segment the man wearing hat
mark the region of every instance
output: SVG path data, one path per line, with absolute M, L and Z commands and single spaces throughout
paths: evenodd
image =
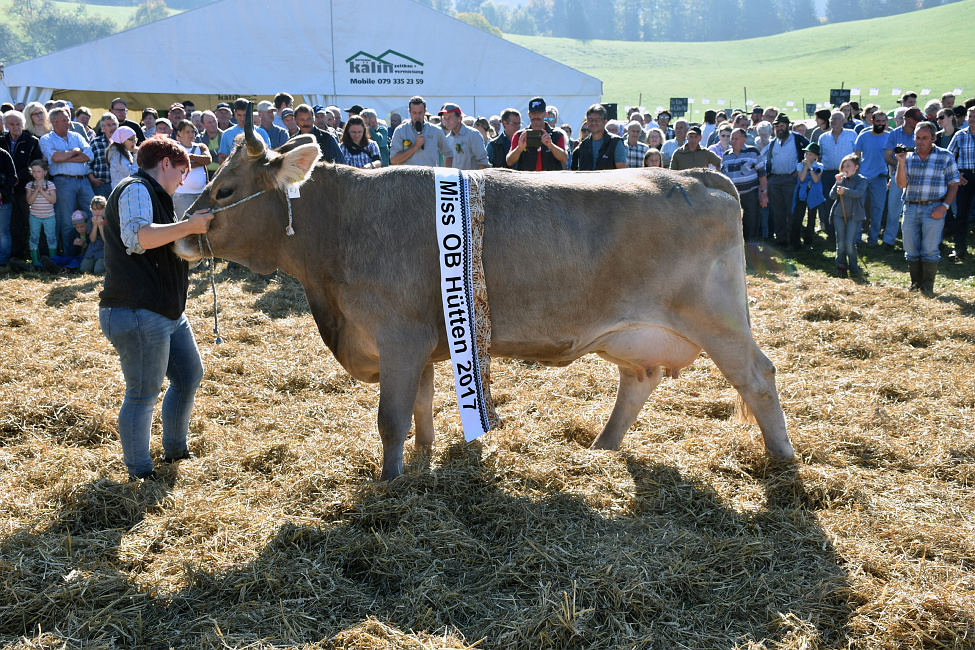
M 321 130 L 331 133 L 333 137 L 337 135 L 331 128 L 331 123 L 333 119 L 331 113 L 327 111 L 324 105 L 313 105 L 314 118 L 315 126 Z
M 222 102 L 217 104 L 216 110 L 214 112 L 217 119 L 217 126 L 220 131 L 224 132 L 232 126 L 233 111 L 231 105 L 225 102 Z
M 710 164 L 715 169 L 721 170 L 722 162 L 720 157 L 712 151 L 699 147 L 703 136 L 701 126 L 694 124 L 688 128 L 686 143 L 674 151 L 670 163 L 670 169 L 677 170 L 696 168 L 707 168 Z
M 916 125 L 925 120 L 923 113 L 915 106 L 911 106 L 904 114 L 904 123 L 888 133 L 884 148 L 885 152 L 885 160 L 890 167 L 896 169 L 897 163 L 894 153 L 895 147 L 902 146 L 910 148 L 914 147 L 914 133 Z M 887 200 L 887 220 L 884 230 L 882 247 L 886 250 L 893 250 L 900 227 L 900 222 L 904 206 L 903 199 L 903 192 L 896 182 L 890 182 Z M 910 93 L 905 93 L 904 99 L 910 100 Z
M 805 149 L 810 142 L 803 136 L 790 130 L 790 118 L 784 113 L 780 113 L 776 118 L 774 126 L 774 136 L 765 152 L 766 164 L 766 174 L 768 181 L 770 216 L 770 236 L 774 236 L 775 244 L 783 248 L 789 247 L 789 238 L 790 228 L 793 218 L 792 201 L 797 183 L 797 169 L 805 155 Z
M 752 121 L 751 127 L 754 131 L 755 126 L 759 123 L 763 121 L 764 117 L 764 112 L 762 107 L 758 105 L 755 105 L 752 110 L 750 115 L 751 123 Z
M 351 116 L 354 115 L 360 115 L 363 110 L 362 106 L 358 104 L 355 104 L 350 107 L 343 110 Z
M 441 124 L 446 133 L 447 144 L 452 153 L 452 167 L 457 169 L 478 170 L 486 168 L 489 162 L 483 138 L 479 132 L 462 123 L 463 115 L 460 107 L 456 104 L 448 102 L 444 104 L 438 114 L 441 119 Z
M 173 103 L 168 112 L 167 116 L 170 121 L 175 127 L 181 120 L 186 119 L 186 112 L 183 103 Z
M 275 110 L 272 102 L 265 100 L 256 105 L 260 120 L 260 125 L 268 134 L 270 141 L 270 147 L 276 148 L 282 145 L 288 140 L 289 136 L 287 129 L 282 126 L 278 126 L 275 122 Z
M 516 169 L 530 171 L 561 170 L 568 161 L 568 154 L 566 150 L 567 140 L 563 131 L 557 128 L 553 129 L 545 123 L 546 103 L 542 97 L 536 97 L 529 100 L 528 112 L 530 123 L 529 128 L 516 132 L 511 140 L 511 148 L 506 157 L 507 165 Z M 537 142 L 534 136 L 540 132 L 540 137 Z
M 426 113 L 426 103 L 422 96 L 413 96 L 409 103 L 409 121 L 404 121 L 394 131 L 390 148 L 390 165 L 405 164 L 438 167 L 440 154 L 444 155 L 444 166 L 451 167 L 453 154 L 448 146 L 443 130 L 425 121 Z

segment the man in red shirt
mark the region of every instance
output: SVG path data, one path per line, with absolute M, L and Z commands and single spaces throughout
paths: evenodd
M 565 134 L 559 128 L 553 129 L 545 123 L 546 105 L 544 98 L 536 97 L 530 100 L 528 112 L 531 127 L 515 133 L 511 140 L 511 147 L 506 157 L 507 166 L 517 169 L 529 171 L 562 170 L 568 159 Z

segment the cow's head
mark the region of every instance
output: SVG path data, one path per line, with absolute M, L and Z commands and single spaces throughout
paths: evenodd
M 190 262 L 198 261 L 204 256 L 215 256 L 239 262 L 260 273 L 269 273 L 279 266 L 280 246 L 285 245 L 288 210 L 286 195 L 288 186 L 304 184 L 310 177 L 321 152 L 314 136 L 300 136 L 275 150 L 269 150 L 254 130 L 252 109 L 246 112 L 243 136 L 238 136 L 233 151 L 186 213 L 191 214 L 197 210 L 210 209 L 216 211 L 207 235 L 209 246 L 197 236 L 187 237 L 174 242 L 175 253 Z

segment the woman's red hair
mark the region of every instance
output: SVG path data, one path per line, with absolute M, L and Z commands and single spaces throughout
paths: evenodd
M 178 142 L 163 134 L 158 134 L 144 141 L 138 148 L 136 161 L 139 168 L 146 170 L 154 169 L 163 159 L 168 158 L 173 166 L 190 166 L 190 160 L 188 154 Z

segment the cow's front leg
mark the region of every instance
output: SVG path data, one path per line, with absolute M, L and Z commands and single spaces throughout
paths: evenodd
M 663 370 L 661 366 L 654 367 L 651 374 L 642 380 L 634 370 L 620 366 L 620 382 L 614 408 L 609 419 L 601 432 L 592 443 L 590 448 L 599 449 L 618 450 L 625 434 L 635 421 L 650 394 L 662 379 Z
M 413 410 L 415 448 L 418 453 L 428 454 L 432 452 L 435 437 L 433 403 L 434 391 L 434 363 L 428 363 L 423 370 L 420 381 L 416 399 Z
M 379 342 L 380 396 L 377 424 L 383 447 L 382 481 L 392 480 L 402 473 L 404 446 L 411 427 L 413 411 L 418 398 L 419 387 L 434 344 L 424 345 L 422 336 L 403 336 L 396 339 Z

